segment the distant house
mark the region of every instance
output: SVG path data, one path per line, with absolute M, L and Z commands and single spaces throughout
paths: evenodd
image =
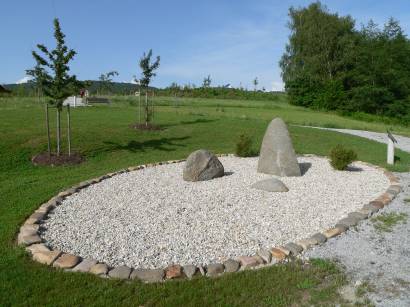
M 5 94 L 11 93 L 11 91 L 5 88 L 1 85 L 0 86 L 0 94 L 6 93 Z

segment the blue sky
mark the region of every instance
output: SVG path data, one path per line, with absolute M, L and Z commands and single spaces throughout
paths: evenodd
M 161 66 L 152 85 L 163 87 L 175 81 L 181 84 L 193 83 L 199 86 L 206 75 L 211 75 L 213 85 L 230 84 L 236 87 L 240 85 L 250 88 L 253 78 L 258 77 L 261 86 L 268 90 L 280 89 L 282 85 L 278 62 L 284 50 L 289 32 L 286 26 L 288 19 L 287 13 L 290 6 L 307 6 L 312 1 L 224 0 L 189 1 L 185 0 L 162 1 L 100 0 L 82 1 L 78 0 L 1 0 L 0 13 L 0 83 L 13 83 L 23 78 L 26 70 L 35 64 L 30 53 L 38 42 L 53 47 L 52 20 L 55 16 L 59 17 L 69 46 L 79 52 L 72 63 L 72 72 L 80 79 L 97 79 L 100 74 L 112 70 L 120 72 L 115 81 L 130 81 L 133 75 L 139 76 L 138 61 L 143 52 L 152 48 L 155 55 L 161 55 Z M 406 33 L 410 33 L 410 0 L 329 0 L 322 2 L 333 12 L 337 12 L 341 15 L 349 14 L 357 20 L 357 24 L 365 23 L 371 18 L 381 25 L 391 16 L 399 20 L 402 27 Z

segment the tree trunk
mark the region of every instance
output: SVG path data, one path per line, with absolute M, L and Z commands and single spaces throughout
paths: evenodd
M 148 122 L 149 120 L 148 115 L 149 117 L 148 101 L 147 90 L 145 93 L 145 125 L 148 126 Z
M 60 123 L 60 110 L 57 106 L 57 156 L 60 156 L 60 138 L 61 134 Z
M 49 117 L 48 104 L 45 104 L 46 123 L 47 136 L 47 140 L 48 152 L 49 158 L 51 155 L 51 145 L 50 134 Z
M 140 88 L 139 99 L 139 124 L 141 124 L 141 90 Z
M 155 96 L 154 92 L 152 92 L 151 101 L 151 119 L 153 123 L 154 120 L 154 94 Z
M 68 155 L 71 156 L 71 130 L 70 113 L 70 106 L 68 103 L 67 108 L 67 129 L 68 147 Z

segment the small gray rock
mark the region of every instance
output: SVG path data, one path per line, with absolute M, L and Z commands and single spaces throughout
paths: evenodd
M 327 240 L 326 236 L 324 236 L 324 235 L 320 233 L 317 233 L 314 235 L 310 237 L 315 240 L 320 244 L 326 242 Z
M 265 263 L 270 263 L 272 259 L 272 255 L 270 251 L 265 249 L 261 249 L 263 250 L 259 250 L 257 254 L 263 259 Z
M 372 214 L 373 214 L 379 211 L 379 208 L 370 203 L 369 204 L 365 204 L 363 207 L 363 209 L 370 210 Z
M 397 191 L 392 189 L 388 189 L 386 192 L 390 197 L 392 200 L 396 198 L 396 196 L 400 193 L 398 192 Z
M 27 246 L 38 243 L 41 243 L 41 239 L 39 235 L 37 234 L 32 234 L 24 235 L 24 233 L 22 233 L 18 235 L 18 244 Z
M 301 176 L 301 172 L 291 140 L 287 127 L 284 121 L 279 118 L 275 118 L 270 123 L 266 131 L 262 142 L 258 164 L 258 172 L 263 173 L 280 176 Z
M 122 279 L 128 279 L 130 276 L 131 270 L 132 269 L 126 266 L 118 266 L 113 269 L 108 273 L 109 277 L 113 278 Z
M 288 192 L 289 190 L 283 182 L 278 179 L 274 178 L 270 178 L 268 179 L 262 180 L 255 183 L 251 186 L 252 188 L 269 192 Z
M 292 255 L 296 255 L 301 253 L 303 251 L 303 247 L 302 247 L 299 245 L 292 242 L 285 244 L 284 247 L 289 250 Z
M 207 267 L 207 276 L 213 277 L 223 273 L 224 271 L 224 265 L 219 263 L 212 263 L 214 264 L 209 264 Z
M 196 266 L 192 265 L 186 265 L 184 266 L 183 267 L 183 271 L 186 276 L 190 279 L 196 274 L 198 270 Z
M 388 190 L 389 190 L 397 194 L 401 192 L 402 191 L 402 187 L 398 185 L 392 185 L 390 186 L 389 186 Z
M 202 276 L 205 276 L 206 274 L 205 268 L 204 267 L 200 265 L 201 266 L 198 266 L 199 271 Z
M 338 221 L 337 225 L 336 226 L 340 225 L 344 225 L 345 227 L 349 228 L 358 224 L 358 220 L 355 218 L 350 217 L 346 217 Z
M 201 149 L 191 153 L 187 159 L 183 172 L 183 179 L 186 181 L 201 181 L 210 180 L 224 175 L 224 168 L 222 164 L 216 156 L 210 152 L 206 150 Z
M 232 259 L 227 259 L 223 264 L 225 268 L 225 272 L 234 272 L 238 271 L 240 267 L 240 263 L 239 262 Z
M 136 269 L 131 273 L 130 278 L 133 279 L 137 278 L 140 280 L 147 283 L 158 282 L 162 281 L 164 278 L 165 273 L 163 269 Z
M 106 274 L 108 271 L 108 266 L 104 263 L 100 263 L 96 264 L 90 268 L 89 272 L 96 275 L 106 275 Z
M 85 259 L 72 269 L 71 270 L 75 272 L 89 272 L 91 268 L 92 267 L 97 264 L 97 261 L 93 259 Z
M 364 219 L 368 218 L 368 216 L 359 212 L 352 212 L 348 214 L 348 217 L 351 218 L 355 219 L 361 221 L 359 220 L 364 220 Z

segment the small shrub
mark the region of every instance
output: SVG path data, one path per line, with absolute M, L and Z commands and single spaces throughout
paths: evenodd
M 249 157 L 253 155 L 254 153 L 252 149 L 252 145 L 253 143 L 252 139 L 248 135 L 242 134 L 239 137 L 239 139 L 236 145 L 236 155 L 240 157 Z
M 352 150 L 346 149 L 341 145 L 337 145 L 331 150 L 330 155 L 330 163 L 333 168 L 337 170 L 345 170 L 350 163 L 357 159 L 357 154 Z

